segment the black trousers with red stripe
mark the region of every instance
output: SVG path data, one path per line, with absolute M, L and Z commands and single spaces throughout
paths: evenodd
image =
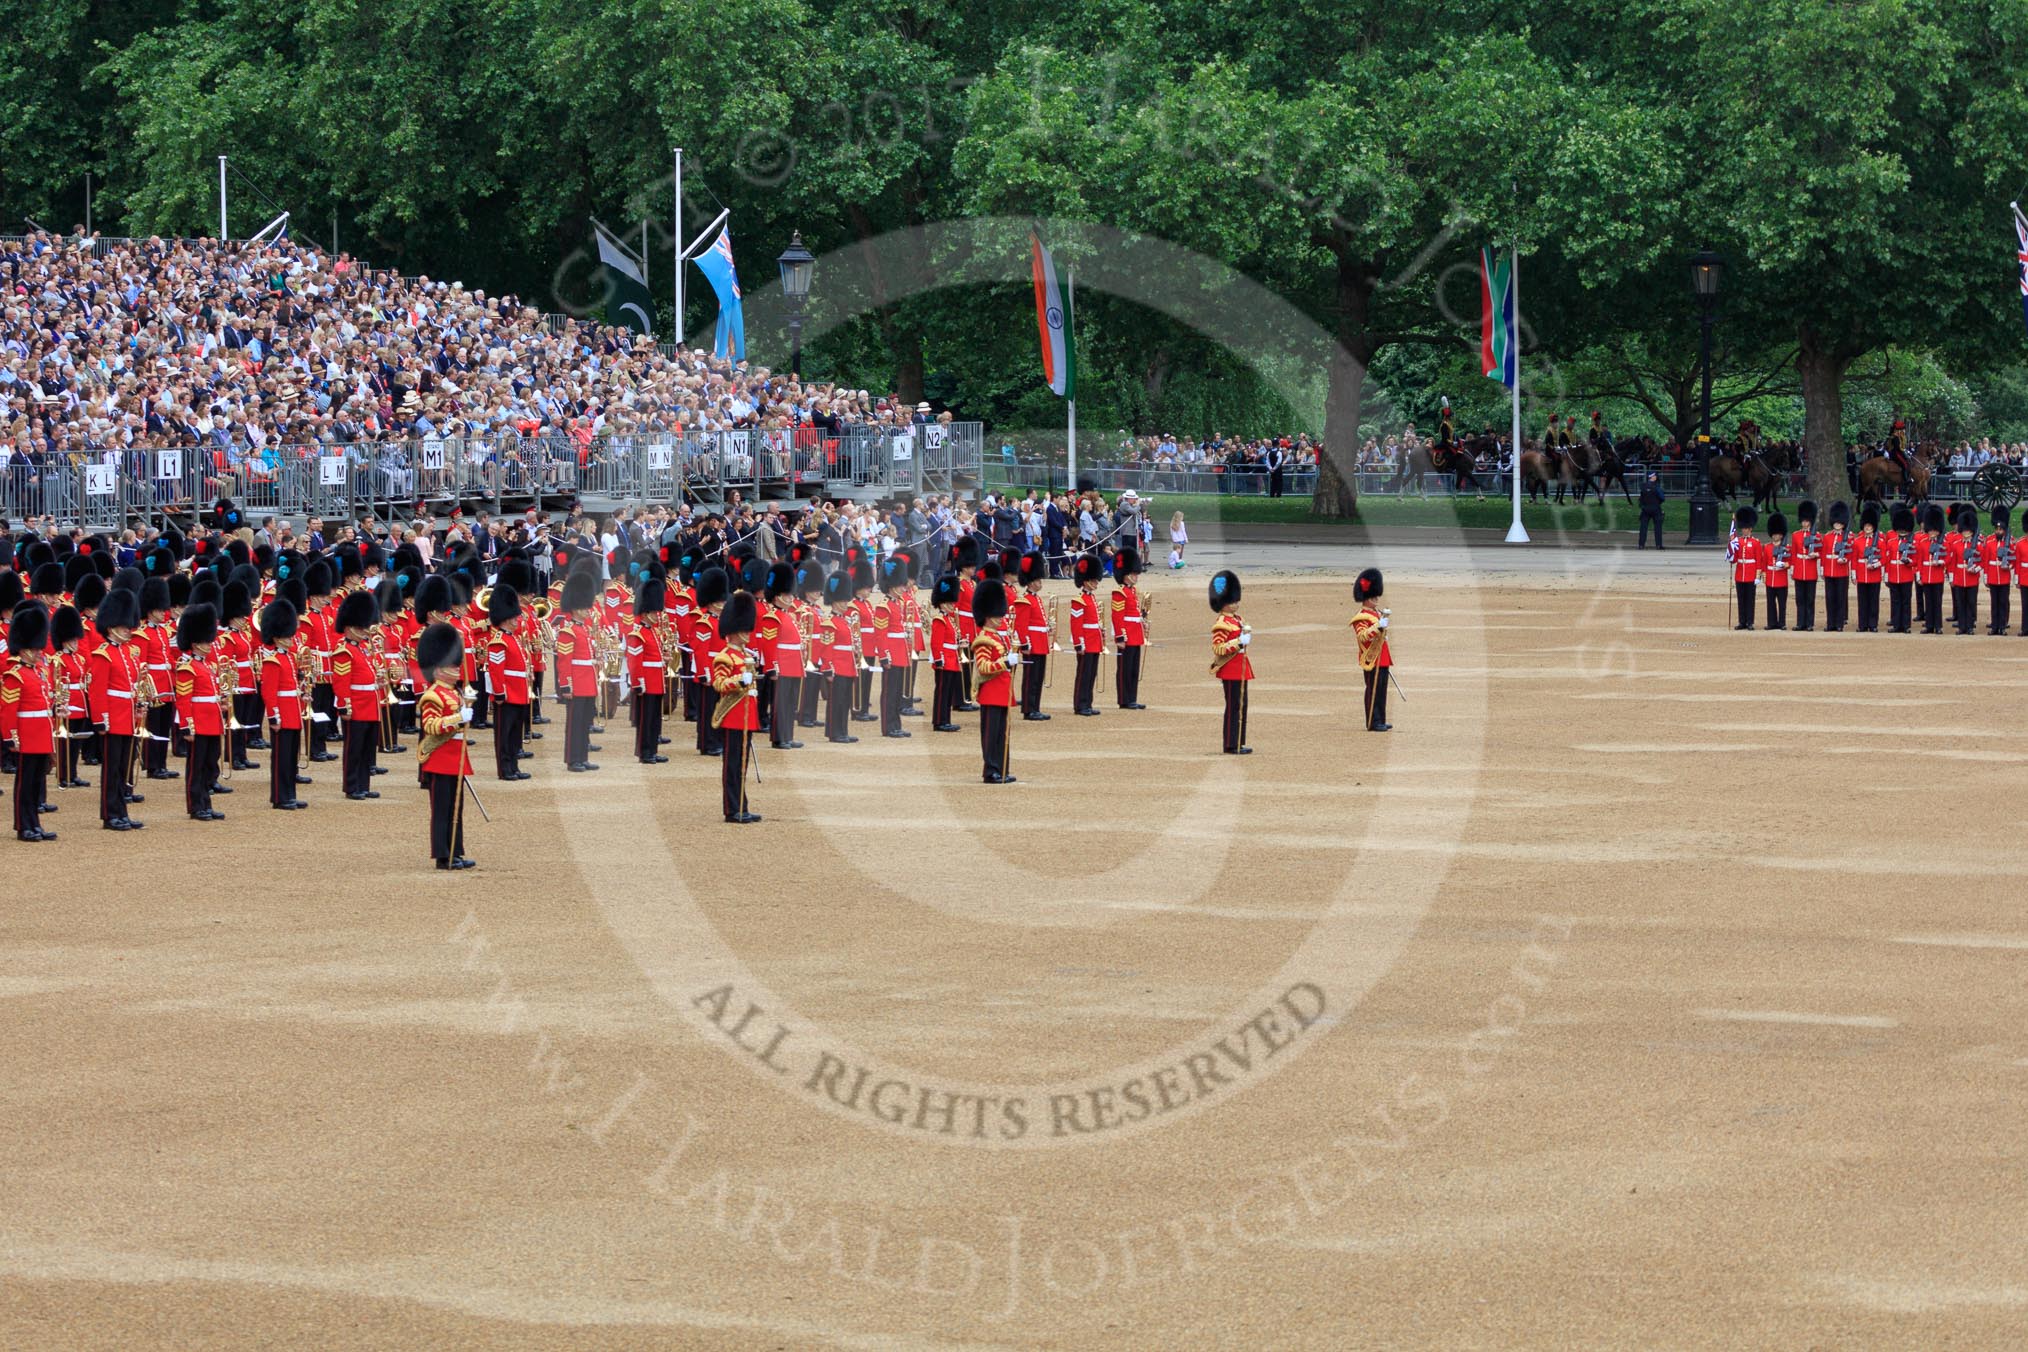
M 48 775 L 53 758 L 50 753 L 16 752 L 13 824 L 17 834 L 41 830 L 40 808 L 46 797 Z
M 504 779 L 517 770 L 519 755 L 526 730 L 530 707 L 526 704 L 516 704 L 502 699 L 494 703 L 494 743 L 497 775 Z
M 188 736 L 184 774 L 187 812 L 193 815 L 212 810 L 212 790 L 217 780 L 224 737 L 219 734 L 198 734 L 192 731 Z
M 1094 705 L 1096 679 L 1099 671 L 1100 655 L 1097 650 L 1079 652 L 1076 657 L 1073 709 L 1077 711 L 1091 710 Z
M 441 861 L 463 856 L 462 813 L 463 775 L 424 772 L 421 776 L 429 798 L 430 810 L 430 847 L 432 858 Z
M 270 753 L 270 790 L 271 806 L 295 800 L 302 731 L 298 728 L 276 727 L 274 731 Z
M 745 783 L 745 770 L 751 751 L 754 734 L 751 729 L 721 729 L 723 747 L 721 772 L 723 814 L 729 819 L 748 811 Z
M 961 689 L 961 672 L 956 669 L 934 668 L 933 673 L 933 688 L 931 722 L 934 727 L 944 727 L 952 724 Z
M 770 744 L 779 749 L 794 739 L 801 693 L 804 678 L 799 676 L 785 676 L 778 674 L 771 678 L 774 686 L 774 705 L 770 718 Z
M 128 818 L 127 795 L 130 791 L 137 744 L 133 735 L 104 732 L 101 737 L 103 748 L 100 781 L 99 809 L 102 823 Z
M 1046 654 L 1024 654 L 1021 683 L 1021 706 L 1024 716 L 1041 712 L 1043 693 L 1045 685 L 1048 659 Z
M 1222 732 L 1223 736 L 1222 751 L 1230 753 L 1237 752 L 1246 742 L 1246 733 L 1248 694 L 1246 681 L 1234 679 L 1223 680 L 1225 704 Z

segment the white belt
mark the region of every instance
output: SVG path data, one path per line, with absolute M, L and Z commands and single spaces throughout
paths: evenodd
M 663 669 L 667 663 L 661 661 L 643 662 L 638 664 L 644 668 L 653 669 Z
M 283 690 L 277 692 L 277 699 L 299 698 L 300 694 L 299 690 L 293 689 Z
M 352 684 L 349 688 L 354 692 L 372 692 L 378 689 L 377 683 L 369 683 L 367 684 Z
M 240 671 L 251 671 L 253 666 L 251 661 L 245 662 L 238 662 L 234 664 Z
M 1121 623 L 1142 623 L 1143 617 L 1130 615 L 1121 617 Z
M 505 677 L 526 679 L 527 674 L 526 670 L 503 670 L 501 674 Z
M 200 697 L 195 696 L 191 697 L 191 702 L 198 704 L 215 704 L 219 703 L 219 697 L 215 695 L 214 696 Z
M 51 712 L 46 710 L 38 711 L 20 711 L 15 716 L 19 719 L 45 719 L 51 717 Z
M 886 636 L 890 640 L 902 640 L 906 638 L 905 633 L 889 631 Z
M 133 699 L 132 691 L 116 690 L 109 690 L 105 691 L 106 698 L 117 699 Z
M 163 671 L 165 672 L 171 670 L 168 663 L 158 665 L 154 664 L 149 664 L 147 668 L 150 671 Z

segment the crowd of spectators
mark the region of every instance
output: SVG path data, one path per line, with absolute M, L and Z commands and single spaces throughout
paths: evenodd
M 258 244 L 155 238 L 128 241 L 39 233 L 0 241 L 0 463 L 32 467 L 111 457 L 128 448 L 194 448 L 244 482 L 274 470 L 289 448 L 361 447 L 404 440 L 453 439 L 477 456 L 531 437 L 563 439 L 587 455 L 595 439 L 736 429 L 903 427 L 932 420 L 929 405 L 718 359 L 696 348 L 666 349 L 628 330 L 546 318 L 533 304 L 425 276 L 407 277 L 285 239 Z

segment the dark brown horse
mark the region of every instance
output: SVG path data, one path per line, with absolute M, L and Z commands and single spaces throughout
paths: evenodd
M 1449 474 L 1455 476 L 1456 487 L 1461 491 L 1468 488 L 1483 501 L 1485 489 L 1477 477 L 1474 456 L 1467 447 L 1454 445 L 1450 447 L 1418 446 L 1407 452 L 1396 480 L 1396 489 L 1406 494 L 1406 485 L 1413 483 L 1419 496 L 1427 496 L 1426 482 L 1422 476 L 1429 474 Z
M 1588 441 L 1573 447 L 1573 453 L 1582 482 L 1579 487 L 1578 500 L 1583 501 L 1585 487 L 1592 488 L 1602 500 L 1609 484 L 1617 482 L 1626 500 L 1631 503 L 1633 499 L 1627 480 L 1624 463 L 1614 446 L 1609 441 Z
M 1571 459 L 1566 456 L 1554 456 L 1539 450 L 1522 451 L 1520 459 L 1520 474 L 1523 488 L 1533 502 L 1539 491 L 1544 497 L 1553 494 L 1553 501 L 1561 505 L 1566 489 L 1581 493 L 1586 482 L 1579 474 Z
M 1856 467 L 1857 495 L 1861 502 L 1883 502 L 1890 489 L 1898 492 L 1914 506 L 1927 502 L 1933 465 L 1942 456 L 1941 446 L 1935 442 L 1925 442 L 1908 453 L 1909 472 L 1905 475 L 1900 464 L 1884 453 L 1873 455 L 1860 461 Z
M 1780 475 L 1761 454 L 1741 452 L 1735 448 L 1729 447 L 1712 455 L 1709 462 L 1709 474 L 1713 493 L 1720 498 L 1735 500 L 1742 486 L 1750 490 L 1754 507 L 1770 506 L 1779 510 Z

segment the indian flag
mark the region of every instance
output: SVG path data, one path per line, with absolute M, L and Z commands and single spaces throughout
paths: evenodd
M 1482 248 L 1482 332 L 1480 348 L 1483 375 L 1499 380 L 1510 389 L 1516 385 L 1518 347 L 1515 320 L 1516 300 L 1511 259 L 1502 259 L 1493 248 Z
M 1063 276 L 1037 233 L 1031 232 L 1033 278 L 1041 350 L 1045 379 L 1052 392 L 1065 398 L 1074 398 L 1074 352 L 1071 337 L 1071 308 Z

